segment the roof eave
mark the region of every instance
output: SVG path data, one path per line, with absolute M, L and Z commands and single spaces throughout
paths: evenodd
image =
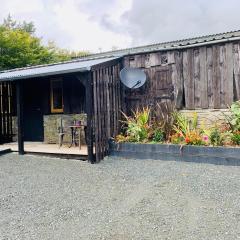
M 0 82 L 7 81 L 14 81 L 22 79 L 28 79 L 37 77 L 41 77 L 57 75 L 68 73 L 85 72 L 90 71 L 90 67 L 83 67 L 85 68 L 70 69 L 66 70 L 62 70 L 53 72 L 43 73 L 35 74 L 24 76 L 24 77 L 20 75 L 20 76 L 9 77 L 7 78 L 3 78 L 1 79 L 0 77 Z

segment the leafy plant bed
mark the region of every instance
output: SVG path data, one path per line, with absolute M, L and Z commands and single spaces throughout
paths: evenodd
M 110 156 L 123 157 L 127 159 L 146 159 L 176 161 L 184 161 L 191 162 L 206 163 L 222 165 L 227 165 L 240 166 L 240 148 L 236 147 L 220 147 L 198 146 L 187 145 L 163 144 L 154 144 L 132 143 L 117 143 L 111 140 L 110 145 Z
M 191 118 L 185 116 L 180 113 L 173 107 L 166 102 L 156 105 L 155 109 L 148 107 L 144 107 L 133 112 L 129 116 L 123 113 L 124 119 L 120 134 L 116 136 L 110 147 L 112 156 L 119 156 L 128 158 L 143 159 L 154 159 L 167 160 L 188 161 L 209 163 L 229 165 L 240 165 L 240 148 L 235 146 L 240 146 L 240 101 L 232 103 L 229 109 L 230 115 L 224 115 L 225 122 L 214 122 L 212 126 L 205 127 L 204 122 L 199 123 L 196 111 Z

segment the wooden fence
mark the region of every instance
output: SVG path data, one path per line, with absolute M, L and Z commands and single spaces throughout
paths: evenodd
M 93 98 L 93 104 L 94 130 L 95 147 L 96 161 L 98 162 L 102 159 L 107 155 L 109 150 L 108 147 L 109 146 L 108 142 L 110 138 L 114 137 L 118 134 L 119 128 L 119 122 L 121 105 L 120 92 L 120 81 L 119 77 L 120 67 L 120 62 L 112 62 L 107 65 L 97 66 L 92 70 Z
M 12 116 L 13 106 L 12 101 L 13 103 L 12 97 L 13 99 L 13 93 L 12 84 L 9 82 L 1 82 L 0 85 L 0 143 L 3 143 L 11 141 L 12 139 L 13 132 L 12 131 Z

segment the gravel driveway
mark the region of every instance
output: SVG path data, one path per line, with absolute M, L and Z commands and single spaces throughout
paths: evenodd
M 240 167 L 226 166 L 220 166 L 182 162 L 141 160 L 107 159 L 98 165 L 92 165 L 82 161 L 55 159 L 32 156 L 20 156 L 13 154 L 8 154 L 0 157 L 0 239 L 44 240 L 93 239 L 127 240 L 132 239 L 164 239 L 189 240 L 193 239 L 212 240 L 235 240 L 240 239 Z

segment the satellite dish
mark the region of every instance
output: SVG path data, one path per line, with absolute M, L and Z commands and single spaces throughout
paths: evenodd
M 145 72 L 141 69 L 135 68 L 123 68 L 120 72 L 120 78 L 122 83 L 127 87 L 133 89 L 139 88 L 139 87 L 143 86 L 146 81 L 146 76 Z

